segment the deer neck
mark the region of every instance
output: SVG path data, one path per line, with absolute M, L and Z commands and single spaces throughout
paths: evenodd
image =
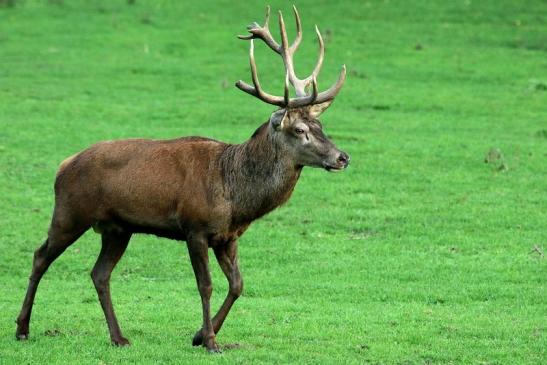
M 300 175 L 302 166 L 297 166 L 283 151 L 283 146 L 277 141 L 270 128 L 268 122 L 261 126 L 247 142 L 239 145 L 229 145 L 222 157 L 221 162 L 226 192 L 231 203 L 234 223 L 247 223 L 264 215 L 287 201 L 290 197 Z

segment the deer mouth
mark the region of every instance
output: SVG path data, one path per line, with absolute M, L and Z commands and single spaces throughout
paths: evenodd
M 345 169 L 348 166 L 336 166 L 325 164 L 323 166 L 326 171 L 333 172 L 339 172 Z

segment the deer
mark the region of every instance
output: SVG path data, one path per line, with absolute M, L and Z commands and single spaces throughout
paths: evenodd
M 238 260 L 238 240 L 254 221 L 285 203 L 290 198 L 304 166 L 320 168 L 333 172 L 345 170 L 350 162 L 350 156 L 338 148 L 324 133 L 319 117 L 332 103 L 345 81 L 346 69 L 344 64 L 337 81 L 325 91 L 319 92 L 317 80 L 323 61 L 325 47 L 320 31 L 315 27 L 319 45 L 319 57 L 311 75 L 301 80 L 295 73 L 293 56 L 303 38 L 299 12 L 293 6 L 297 36 L 289 45 L 283 15 L 279 11 L 280 44 L 274 39 L 269 29 L 270 8 L 267 7 L 264 26 L 254 22 L 246 28 L 250 34 L 238 38 L 250 41 L 249 59 L 253 86 L 241 80 L 236 83 L 237 88 L 277 108 L 246 142 L 239 144 L 224 143 L 210 138 L 192 136 L 168 140 L 132 139 L 100 142 L 62 161 L 56 175 L 54 187 L 55 196 L 53 213 L 46 241 L 35 251 L 27 290 L 16 324 L 16 339 L 23 340 L 29 339 L 29 324 L 37 287 L 53 261 L 90 228 L 101 235 L 101 249 L 91 274 L 107 324 L 112 344 L 118 346 L 130 345 L 123 335 L 114 311 L 109 286 L 112 271 L 124 253 L 133 234 L 150 234 L 186 243 L 201 300 L 203 322 L 191 341 L 194 346 L 203 346 L 211 353 L 220 352 L 216 337 L 233 305 L 242 293 L 243 283 Z M 269 94 L 260 87 L 254 55 L 253 40 L 261 40 L 273 51 L 281 56 L 285 67 L 284 95 L 278 96 Z M 229 284 L 228 292 L 218 312 L 212 318 L 210 304 L 213 287 L 209 267 L 209 248 L 213 252 Z M 290 96 L 289 83 L 294 89 L 295 97 Z

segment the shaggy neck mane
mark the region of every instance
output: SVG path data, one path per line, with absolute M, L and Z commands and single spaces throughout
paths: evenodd
M 244 143 L 237 145 L 229 145 L 221 157 L 220 162 L 226 191 L 232 204 L 232 217 L 238 217 L 239 221 L 233 223 L 249 223 L 274 209 L 288 200 L 298 180 L 302 167 L 296 165 L 283 151 L 283 147 L 270 132 L 269 123 L 267 122 L 260 126 L 250 139 Z

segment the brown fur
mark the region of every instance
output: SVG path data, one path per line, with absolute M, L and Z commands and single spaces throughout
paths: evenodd
M 99 143 L 64 161 L 60 167 L 55 185 L 56 206 L 63 206 L 64 214 L 55 214 L 53 224 L 61 226 L 94 226 L 100 233 L 111 226 L 137 233 L 152 233 L 186 241 L 189 234 L 198 227 L 200 232 L 205 232 L 211 245 L 237 239 L 250 223 L 286 201 L 290 196 L 299 176 L 301 167 L 293 167 L 293 173 L 286 173 L 291 163 L 275 157 L 275 151 L 264 142 L 268 139 L 266 123 L 253 138 L 241 145 L 231 145 L 205 138 L 191 137 L 162 141 L 138 139 Z

